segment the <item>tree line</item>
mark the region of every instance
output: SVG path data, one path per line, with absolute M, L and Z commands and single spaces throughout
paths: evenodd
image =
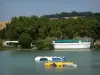
M 74 11 L 70 12 L 65 12 L 59 13 L 48 15 L 43 15 L 50 18 L 60 18 L 65 17 L 78 16 L 86 16 L 84 17 L 91 16 L 100 16 L 100 13 L 92 13 L 91 11 L 79 12 Z
M 1 31 L 0 34 L 1 39 L 8 40 L 18 40 L 21 45 L 22 48 L 30 48 L 31 46 L 30 42 L 31 43 L 37 46 L 37 48 L 41 50 L 42 49 L 53 49 L 52 42 L 53 40 L 60 39 L 75 39 L 77 37 L 83 38 L 86 37 L 90 37 L 94 39 L 95 40 L 100 39 L 100 16 L 85 16 L 87 17 L 76 16 L 79 18 L 75 19 L 71 17 L 67 18 L 69 19 L 60 18 L 52 20 L 48 17 L 44 15 L 44 16 L 39 17 L 35 15 L 31 15 L 33 16 L 25 16 L 13 17 L 11 18 L 11 22 L 10 22 L 6 24 L 6 28 Z

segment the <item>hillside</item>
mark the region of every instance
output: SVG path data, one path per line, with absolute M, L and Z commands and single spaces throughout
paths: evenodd
M 67 17 L 80 16 L 88 17 L 93 16 L 100 16 L 100 12 L 96 13 L 93 13 L 89 11 L 83 12 L 79 12 L 74 11 L 70 12 L 64 12 L 57 14 L 59 13 L 48 15 L 43 15 L 50 18 L 58 18 Z
M 0 31 L 4 28 L 6 27 L 6 23 L 8 22 L 0 22 Z

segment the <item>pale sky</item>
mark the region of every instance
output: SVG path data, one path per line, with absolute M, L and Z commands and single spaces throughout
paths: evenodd
M 75 11 L 80 12 L 85 11 L 100 12 L 100 0 L 0 0 L 0 10 L 1 8 L 0 13 L 0 21 L 7 21 L 11 19 L 11 17 L 18 16 L 29 16 L 34 15 L 39 16 L 53 14 L 64 12 L 68 12 Z

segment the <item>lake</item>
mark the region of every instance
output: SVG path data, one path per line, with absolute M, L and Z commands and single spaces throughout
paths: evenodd
M 38 51 L 31 52 L 29 51 L 21 51 L 23 52 L 17 51 L 0 51 L 0 75 L 100 75 L 100 51 L 40 51 L 42 52 Z M 44 66 L 44 62 L 36 63 L 34 59 L 37 56 L 65 56 L 69 62 L 70 61 L 71 61 L 77 64 L 79 66 L 76 68 L 72 67 L 56 68 L 47 68 Z

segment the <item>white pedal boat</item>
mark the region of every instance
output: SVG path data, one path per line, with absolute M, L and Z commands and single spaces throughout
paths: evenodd
M 50 56 L 39 56 L 35 58 L 35 61 L 65 61 L 67 59 L 64 57 L 52 56 L 48 57 Z
M 73 63 L 64 63 L 65 66 L 70 67 L 77 67 L 77 65 Z

